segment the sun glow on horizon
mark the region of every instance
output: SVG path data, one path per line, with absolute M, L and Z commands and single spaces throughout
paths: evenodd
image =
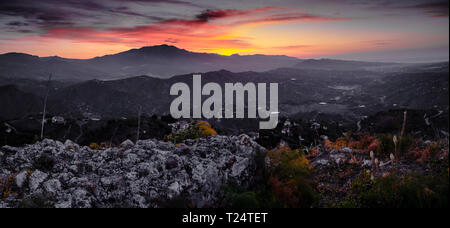
M 253 49 L 248 49 L 230 48 L 220 48 L 222 49 L 218 49 L 209 51 L 209 53 L 213 53 L 226 56 L 230 56 L 236 54 L 242 54 L 246 52 L 250 52 L 255 50 Z
M 411 8 L 409 4 L 395 3 L 391 6 L 382 5 L 385 9 L 378 7 L 377 3 L 370 3 L 371 9 L 367 4 L 351 3 L 336 4 L 327 2 L 331 7 L 318 7 L 317 1 L 306 0 L 296 1 L 283 0 L 277 1 L 278 7 L 265 2 L 252 3 L 230 0 L 225 8 L 213 8 L 187 0 L 183 4 L 176 2 L 162 4 L 158 1 L 152 2 L 116 1 L 100 0 L 97 11 L 81 7 L 83 3 L 77 6 L 63 2 L 57 4 L 68 13 L 62 15 L 59 8 L 53 8 L 30 1 L 29 5 L 23 5 L 13 2 L 8 3 L 10 9 L 21 7 L 25 9 L 12 12 L 0 12 L 0 53 L 19 52 L 42 56 L 58 56 L 68 58 L 86 59 L 120 52 L 135 48 L 164 44 L 168 44 L 194 52 L 205 52 L 228 56 L 233 54 L 248 55 L 258 54 L 271 55 L 284 55 L 301 58 L 316 58 L 357 53 L 367 53 L 385 51 L 391 55 L 397 50 L 422 49 L 429 52 L 421 56 L 448 56 L 449 34 L 448 2 L 446 8 L 436 4 L 436 9 L 421 8 L 421 4 Z M 58 16 L 40 17 L 41 13 L 26 14 L 39 11 Z M 81 11 L 87 15 L 79 16 Z M 420 3 L 426 0 L 414 0 Z

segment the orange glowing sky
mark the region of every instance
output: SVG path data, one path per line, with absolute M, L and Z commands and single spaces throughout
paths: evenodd
M 449 34 L 448 1 L 430 1 L 418 0 L 385 2 L 387 1 L 318 0 L 239 1 L 235 0 L 212 1 L 208 0 L 100 0 L 96 1 L 82 0 L 72 0 L 64 1 L 48 0 L 36 1 L 19 0 L 0 3 L 0 53 L 21 52 L 41 56 L 59 56 L 69 58 L 90 58 L 150 45 L 169 44 L 192 51 L 214 53 L 225 55 L 238 54 L 256 54 L 287 55 L 302 58 L 334 57 L 373 60 L 416 61 L 448 60 Z

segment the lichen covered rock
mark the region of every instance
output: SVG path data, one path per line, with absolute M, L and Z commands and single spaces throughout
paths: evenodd
M 186 202 L 195 207 L 206 207 L 219 204 L 223 197 L 221 186 L 231 182 L 244 186 L 251 185 L 255 174 L 254 156 L 266 150 L 253 141 L 247 135 L 235 136 L 221 136 L 215 135 L 207 138 L 191 140 L 175 145 L 171 143 L 154 140 L 141 140 L 135 144 L 127 141 L 120 147 L 101 150 L 80 146 L 70 141 L 63 143 L 51 140 L 47 140 L 19 148 L 9 147 L 3 147 L 0 151 L 2 155 L 0 174 L 0 180 L 5 180 L 15 174 L 14 182 L 16 187 L 11 190 L 17 194 L 12 194 L 6 199 L 0 200 L 1 207 L 19 207 L 23 200 L 44 195 L 46 200 L 51 201 L 44 204 L 59 208 L 76 207 L 163 207 L 169 205 L 170 201 L 181 198 Z

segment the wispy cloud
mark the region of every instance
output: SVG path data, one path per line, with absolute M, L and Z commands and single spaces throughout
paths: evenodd
M 90 42 L 115 43 L 135 46 L 144 40 L 148 43 L 159 43 L 163 42 L 170 43 L 193 43 L 196 41 L 204 44 L 213 45 L 217 48 L 223 47 L 224 48 L 230 45 L 235 48 L 250 48 L 251 46 L 247 40 L 237 37 L 229 36 L 230 30 L 240 25 L 274 23 L 279 23 L 293 21 L 318 22 L 348 20 L 348 18 L 343 18 L 327 17 L 302 13 L 280 13 L 281 7 L 265 7 L 246 10 L 233 9 L 213 10 L 205 10 L 198 14 L 194 15 L 189 19 L 179 18 L 164 19 L 147 25 L 143 25 L 128 27 L 116 27 L 104 29 L 91 26 L 77 27 L 79 26 L 56 26 L 47 28 L 43 33 L 39 34 L 40 37 L 70 40 L 78 42 Z
M 49 53 L 44 51 L 44 46 L 55 55 L 63 47 L 66 53 L 76 52 L 83 56 L 80 50 L 84 47 L 94 50 L 100 46 L 104 50 L 124 50 L 141 46 L 165 43 L 196 51 L 209 51 L 229 54 L 234 52 L 279 54 L 300 53 L 314 54 L 335 53 L 370 49 L 393 48 L 401 42 L 397 40 L 412 40 L 408 45 L 434 45 L 437 41 L 441 45 L 448 46 L 448 9 L 448 1 L 436 0 L 412 0 L 396 1 L 372 0 L 278 0 L 276 6 L 270 0 L 252 1 L 233 0 L 221 1 L 201 0 L 40 0 L 16 0 L 12 1 L 0 1 L 0 52 L 32 49 L 37 53 Z M 416 25 L 415 20 L 422 22 Z M 98 55 L 104 54 L 99 51 Z
M 377 0 L 369 2 L 365 2 L 365 4 L 370 6 L 366 9 L 372 10 L 387 11 L 397 11 L 401 10 L 406 11 L 414 11 L 419 12 L 427 16 L 432 17 L 449 17 L 449 0 L 441 0 L 435 1 L 431 0 L 409 1 L 375 1 Z
M 417 9 L 421 10 L 426 14 L 433 17 L 448 17 L 449 15 L 449 2 L 450 1 L 446 0 L 445 1 L 433 2 L 429 2 L 412 5 L 401 7 L 404 9 Z

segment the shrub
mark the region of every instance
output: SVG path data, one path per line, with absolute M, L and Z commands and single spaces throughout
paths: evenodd
M 393 174 L 383 177 L 377 177 L 372 181 L 367 173 L 365 171 L 352 185 L 352 189 L 354 196 L 354 201 L 358 207 L 373 208 L 432 208 L 449 207 L 449 202 L 448 193 L 449 189 L 448 172 L 446 168 L 441 177 L 425 176 L 420 176 L 416 174 L 407 174 L 403 176 L 398 176 Z
M 274 173 L 275 173 L 282 178 L 287 178 L 295 176 L 301 176 L 307 174 L 311 168 L 308 161 L 300 150 L 293 150 L 288 146 L 282 146 L 275 149 L 271 150 L 267 152 L 266 157 L 270 159 L 269 169 Z
M 379 145 L 379 141 L 376 137 L 366 133 L 360 133 L 356 136 L 354 137 L 357 139 L 352 139 L 351 135 L 353 135 L 351 133 L 347 133 L 346 137 L 343 137 L 337 138 L 335 142 L 329 141 L 330 140 L 325 140 L 325 147 L 329 149 L 334 149 L 338 150 L 343 148 L 344 147 L 348 147 L 353 149 L 357 149 L 363 152 L 374 151 L 376 151 Z
M 99 145 L 96 143 L 91 143 L 89 146 L 90 149 L 95 150 L 100 150 L 101 149 L 100 145 Z
M 338 150 L 342 148 L 347 146 L 349 142 L 348 142 L 347 138 L 341 137 L 338 137 L 334 143 L 333 142 L 329 140 L 325 140 L 325 147 L 329 149 L 334 149 Z
M 373 147 L 376 147 L 377 141 L 376 142 L 376 137 L 370 135 L 366 133 L 365 134 L 361 133 L 357 135 L 359 139 L 358 141 L 351 141 L 353 142 L 349 143 L 349 147 L 356 149 L 363 150 L 370 150 L 368 149 L 373 150 Z M 350 145 L 351 143 L 352 145 L 352 146 Z
M 269 178 L 268 183 L 272 191 L 273 195 L 280 203 L 284 207 L 300 207 L 304 208 L 309 207 L 315 202 L 316 196 L 312 182 L 308 179 L 310 175 L 311 166 L 301 151 L 297 150 L 293 150 L 287 146 L 279 146 L 279 147 L 268 152 L 267 151 L 268 165 L 268 172 Z
M 17 174 L 17 173 L 3 179 L 0 179 L 0 195 L 1 199 L 6 199 L 12 192 L 12 190 L 15 178 Z
M 423 149 L 420 149 L 419 146 L 408 152 L 408 154 L 411 158 L 416 160 L 418 162 L 423 162 L 430 161 L 439 157 L 445 157 L 448 151 L 441 149 L 441 143 L 440 141 L 436 141 L 427 146 Z
M 260 204 L 258 194 L 252 191 L 246 191 L 242 192 L 235 189 L 231 187 L 223 187 L 226 192 L 225 202 L 225 206 L 227 207 L 234 208 L 246 208 L 250 209 L 255 208 L 259 208 Z
M 217 133 L 211 126 L 208 122 L 204 121 L 196 121 L 198 122 L 194 125 L 194 129 L 198 132 L 200 137 L 205 137 L 213 135 L 217 135 Z
M 192 123 L 191 123 L 187 129 L 181 130 L 177 132 L 175 132 L 170 135 L 166 136 L 166 140 L 171 142 L 178 143 L 183 141 L 187 139 L 195 139 L 202 138 L 214 135 L 217 135 L 217 133 L 211 126 L 208 122 L 204 121 L 197 121 Z

